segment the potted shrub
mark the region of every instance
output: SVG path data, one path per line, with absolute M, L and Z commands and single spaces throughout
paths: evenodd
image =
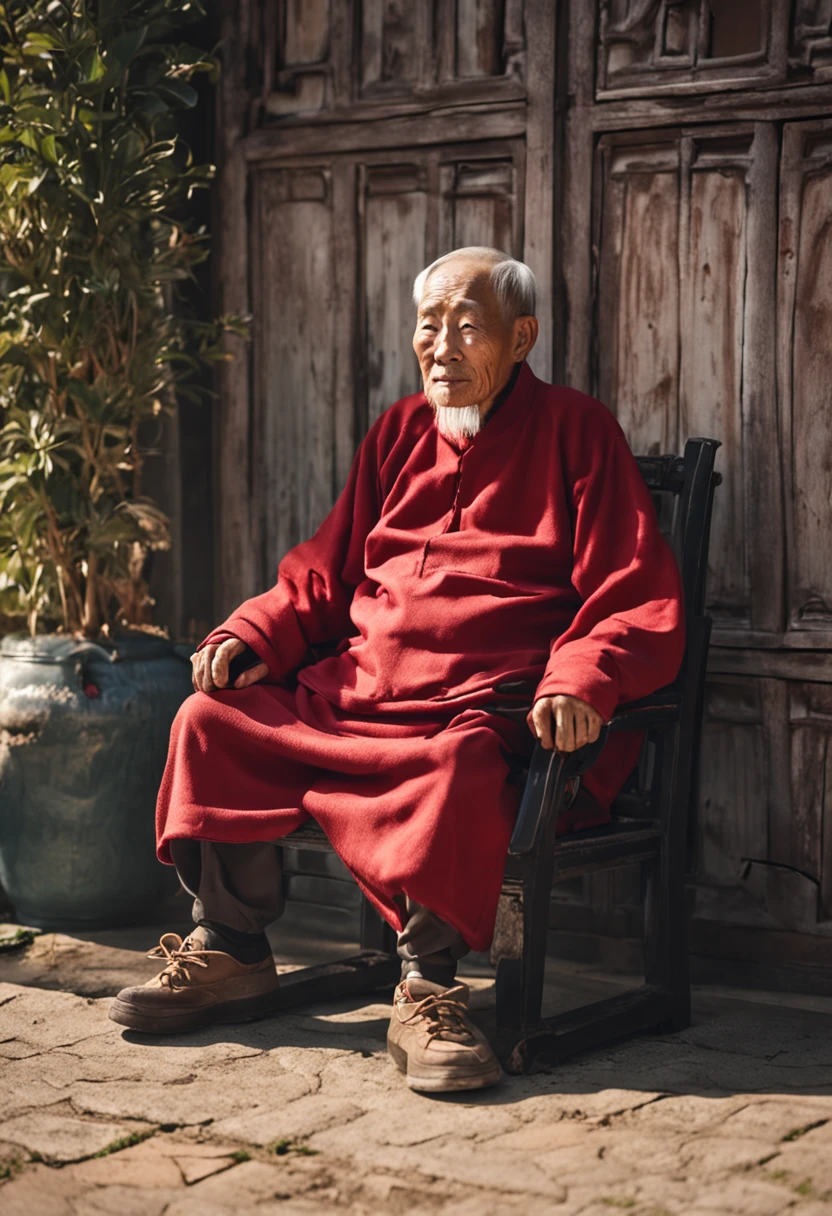
M 198 322 L 175 304 L 177 287 L 207 254 L 205 235 L 188 221 L 188 199 L 211 178 L 212 166 L 194 164 L 177 128 L 178 112 L 197 103 L 192 77 L 215 70 L 215 59 L 179 40 L 179 27 L 202 14 L 198 5 L 167 0 L 117 0 L 96 7 L 83 0 L 9 0 L 0 7 L 0 534 L 0 619 L 26 625 L 0 642 L 0 877 L 22 920 L 50 928 L 122 922 L 140 917 L 170 888 L 169 872 L 155 861 L 152 811 L 173 715 L 191 689 L 187 647 L 178 651 L 161 628 L 153 628 L 146 569 L 149 552 L 170 546 L 167 518 L 143 490 L 143 473 L 177 394 L 194 393 L 193 374 L 219 355 L 222 329 L 239 321 Z

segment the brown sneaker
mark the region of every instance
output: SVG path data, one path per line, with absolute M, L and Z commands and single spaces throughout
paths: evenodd
M 276 1012 L 278 981 L 272 956 L 254 965 L 242 964 L 227 953 L 204 949 L 204 931 L 198 927 L 183 941 L 177 934 L 167 933 L 161 937 L 159 946 L 149 953 L 147 957 L 167 960 L 164 969 L 145 985 L 125 988 L 116 997 L 108 1015 L 112 1020 L 133 1030 L 151 1034 L 180 1033 L 210 1024 L 254 1020 Z
M 481 1088 L 495 1084 L 501 1077 L 500 1066 L 484 1035 L 469 1021 L 467 1009 L 469 991 L 466 985 L 460 984 L 448 989 L 420 978 L 409 978 L 397 987 L 388 1035 L 388 1051 L 399 1070 L 405 1073 L 408 1086 L 415 1091 L 444 1092 Z

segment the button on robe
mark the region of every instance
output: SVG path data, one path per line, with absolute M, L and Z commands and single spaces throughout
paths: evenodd
M 683 650 L 681 591 L 676 562 L 658 530 L 652 502 L 619 426 L 606 407 L 577 391 L 546 385 L 524 364 L 512 392 L 471 441 L 450 442 L 439 434 L 423 393 L 402 399 L 380 417 L 359 447 L 345 490 L 315 536 L 283 557 L 274 588 L 245 602 L 203 644 L 239 637 L 269 666 L 266 680 L 245 689 L 192 695 L 176 717 L 157 809 L 159 857 L 170 862 L 169 841 L 181 837 L 244 842 L 279 839 L 312 815 L 363 889 L 396 929 L 404 927 L 395 897 L 405 894 L 455 927 L 475 951 L 490 943 L 507 848 L 521 791 L 511 776 L 511 756 L 529 755 L 533 741 L 527 727 L 487 712 L 497 682 L 529 680 L 539 696 L 566 693 L 587 701 L 608 721 L 619 703 L 643 697 L 674 678 Z M 637 755 L 638 739 L 614 736 L 584 783 L 606 813 Z M 310 647 L 333 651 L 310 663 Z

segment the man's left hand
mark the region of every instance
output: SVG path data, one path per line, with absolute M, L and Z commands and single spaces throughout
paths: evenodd
M 527 718 L 529 727 L 545 749 L 550 751 L 554 747 L 558 752 L 567 753 L 594 742 L 598 739 L 603 721 L 601 715 L 587 703 L 576 697 L 561 694 L 537 699 Z

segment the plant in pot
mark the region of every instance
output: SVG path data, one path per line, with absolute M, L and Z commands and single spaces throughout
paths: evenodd
M 179 27 L 203 14 L 198 4 L 166 0 L 116 0 L 95 7 L 84 0 L 15 0 L 0 4 L 0 559 L 0 625 L 16 621 L 28 627 L 0 642 L 0 879 L 23 922 L 65 928 L 125 922 L 142 916 L 170 890 L 169 872 L 154 859 L 152 812 L 173 715 L 191 689 L 188 656 L 150 623 L 152 603 L 146 579 L 147 555 L 170 544 L 168 519 L 143 490 L 143 474 L 176 395 L 197 392 L 193 375 L 220 354 L 222 330 L 243 326 L 237 318 L 201 323 L 176 306 L 175 293 L 207 253 L 205 237 L 188 219 L 188 199 L 211 177 L 212 166 L 195 165 L 178 131 L 179 111 L 197 103 L 194 74 L 215 72 L 214 58 L 179 40 Z

